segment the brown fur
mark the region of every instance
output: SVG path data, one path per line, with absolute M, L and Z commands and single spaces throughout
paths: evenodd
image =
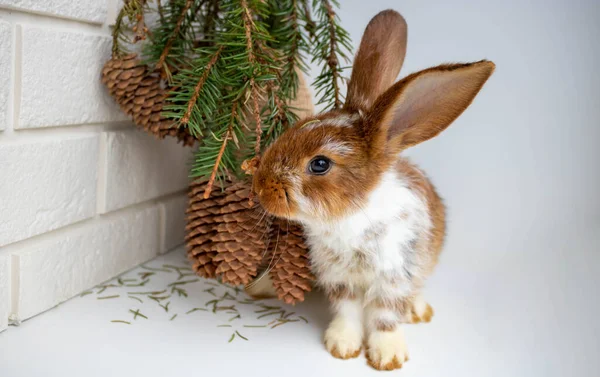
M 375 328 L 379 331 L 386 332 L 390 332 L 395 330 L 398 324 L 397 322 L 382 319 L 378 319 L 375 324 Z
M 432 183 L 424 173 L 406 159 L 400 158 L 396 165 L 396 170 L 403 179 L 407 180 L 410 187 L 421 195 L 427 202 L 433 225 L 431 232 L 431 236 L 427 243 L 426 247 L 421 248 L 429 255 L 431 261 L 430 272 L 437 263 L 445 239 L 446 227 L 446 211 L 443 202 Z
M 377 298 L 370 304 L 377 308 L 384 308 L 393 310 L 397 313 L 402 317 L 406 316 L 406 314 L 410 312 L 412 307 L 412 303 L 411 298 L 398 298 L 392 301 L 386 300 L 379 298 Z
M 333 348 L 330 352 L 332 356 L 336 358 L 345 360 L 358 357 L 361 353 L 361 349 L 356 350 L 352 352 L 342 355 L 337 348 Z
M 335 286 L 330 286 L 326 288 L 327 295 L 330 302 L 336 302 L 342 300 L 352 300 L 356 298 L 356 294 L 348 287 L 342 284 L 339 284 Z
M 367 352 L 367 361 L 369 365 L 375 369 L 389 371 L 402 368 L 403 364 L 399 361 L 397 357 L 394 357 L 391 362 L 390 362 L 386 364 L 382 364 L 381 362 L 376 362 L 374 361 L 369 357 Z
M 348 89 L 345 109 L 350 111 L 369 110 L 377 97 L 390 87 L 398 76 L 405 57 L 407 40 L 407 24 L 403 17 L 395 11 L 387 10 L 380 13 L 371 20 L 366 29 L 354 62 L 354 67 Z

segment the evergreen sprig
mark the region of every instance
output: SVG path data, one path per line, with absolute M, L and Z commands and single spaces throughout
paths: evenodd
M 117 16 L 112 34 L 113 39 L 112 46 L 112 57 L 118 57 L 123 55 L 127 52 L 125 46 L 130 42 L 129 31 L 133 31 L 135 35 L 132 42 L 135 43 L 140 40 L 144 40 L 146 35 L 147 29 L 144 22 L 144 13 L 146 10 L 146 0 L 125 0 L 121 9 Z
M 340 109 L 343 103 L 343 97 L 341 90 L 343 80 L 342 73 L 343 69 L 340 60 L 349 61 L 349 53 L 352 49 L 351 42 L 348 32 L 340 25 L 340 21 L 338 16 L 335 12 L 334 6 L 339 7 L 337 0 L 313 0 L 313 6 L 317 15 L 317 26 L 315 32 L 315 46 L 312 52 L 313 56 L 313 62 L 317 62 L 322 68 L 321 72 L 314 82 L 318 99 L 317 104 L 325 104 L 327 109 Z
M 210 194 L 213 184 L 228 176 L 241 174 L 241 160 L 259 156 L 262 150 L 298 119 L 289 103 L 296 97 L 299 81 L 298 72 L 307 71 L 307 58 L 323 67 L 315 82 L 319 103 L 329 108 L 340 108 L 342 101 L 340 90 L 342 80 L 340 60 L 347 59 L 350 48 L 348 33 L 342 28 L 333 8 L 338 5 L 336 0 L 312 0 L 315 19 L 307 0 L 156 0 L 156 4 L 147 5 L 153 0 L 126 0 L 114 28 L 113 56 L 123 53 L 122 41 L 126 40 L 127 27 L 134 29 L 134 41 L 147 39 L 143 47 L 144 62 L 166 77 L 170 93 L 164 108 L 163 116 L 188 129 L 201 143 L 196 153 L 191 173 L 192 177 L 204 177 L 209 180 L 206 196 Z M 145 12 L 157 12 L 156 24 L 148 27 L 145 23 Z

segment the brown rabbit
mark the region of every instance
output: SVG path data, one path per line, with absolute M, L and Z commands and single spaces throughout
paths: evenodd
M 374 17 L 367 27 L 355 60 L 346 101 L 342 110 L 328 112 L 299 121 L 268 148 L 254 177 L 254 187 L 261 205 L 271 214 L 301 222 L 305 228 L 312 264 L 318 283 L 326 291 L 335 315 L 325 334 L 325 346 L 333 356 L 344 359 L 358 356 L 364 343 L 370 365 L 379 370 L 399 369 L 408 357 L 401 324 L 430 320 L 433 309 L 419 296 L 422 286 L 437 262 L 445 236 L 445 208 L 435 189 L 423 172 L 399 155 L 407 148 L 432 138 L 449 126 L 469 105 L 495 69 L 491 61 L 441 65 L 412 74 L 394 84 L 402 64 L 406 48 L 406 23 L 400 14 L 389 9 Z

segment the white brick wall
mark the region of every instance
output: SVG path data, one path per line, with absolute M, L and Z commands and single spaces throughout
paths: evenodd
M 34 13 L 39 13 L 60 16 L 68 18 L 100 24 L 104 22 L 106 17 L 109 0 L 19 0 L 0 0 L 0 7 L 24 10 Z
M 104 206 L 99 209 L 103 213 L 121 208 L 157 197 L 177 192 L 187 185 L 188 179 L 188 155 L 181 154 L 181 146 L 173 139 L 164 140 L 160 143 L 135 129 L 127 132 L 110 132 L 103 135 L 106 148 L 106 164 L 107 168 Z M 138 178 L 143 176 L 143 180 Z
M 23 26 L 20 33 L 22 40 L 21 88 L 19 121 L 14 128 L 26 128 L 107 122 L 127 119 L 109 96 L 98 78 L 102 66 L 110 53 L 110 38 L 104 35 L 91 35 L 72 32 L 60 32 L 43 28 Z
M 9 316 L 17 322 L 35 316 L 88 288 L 183 243 L 185 194 L 191 149 L 182 147 L 174 142 L 157 140 L 135 128 L 117 108 L 99 82 L 101 66 L 109 58 L 110 40 L 107 19 L 114 20 L 118 0 L 47 0 L 0 0 L 0 332 L 6 327 Z
M 8 100 L 10 88 L 11 68 L 10 62 L 11 62 L 10 58 L 12 54 L 12 34 L 11 25 L 0 17 L 0 132 L 4 130 L 8 121 Z
M 17 259 L 19 282 L 19 294 L 16 315 L 23 320 L 52 307 L 89 287 L 100 283 L 124 271 L 157 255 L 159 251 L 159 212 L 156 206 L 109 216 L 98 223 L 90 223 L 54 237 L 38 246 L 14 253 Z
M 2 172 L 2 180 L 0 184 L 0 218 L 2 222 L 0 229 L 0 246 L 24 239 L 94 216 L 96 209 L 96 194 L 99 138 L 96 134 L 66 139 L 44 140 L 28 142 L 28 138 L 22 138 L 22 142 L 0 143 L 0 168 Z
M 185 219 L 185 212 L 187 207 L 188 199 L 187 195 L 183 195 L 164 201 L 161 205 L 162 219 L 165 223 L 164 228 L 166 232 L 165 235 L 162 250 L 167 251 L 183 243 L 185 235 L 185 228 L 186 224 Z
M 10 269 L 10 257 L 7 255 L 0 255 L 0 332 L 7 328 L 8 322 L 8 318 L 10 311 L 10 299 L 11 295 L 10 290 L 10 280 L 11 276 Z

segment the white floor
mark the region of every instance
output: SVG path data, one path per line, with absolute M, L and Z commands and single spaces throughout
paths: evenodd
M 324 300 L 319 294 L 312 294 L 306 302 L 295 307 L 282 305 L 276 300 L 252 302 L 242 292 L 193 276 L 181 250 L 152 261 L 105 284 L 106 288 L 98 287 L 16 327 L 12 327 L 0 335 L 0 377 L 35 376 L 202 376 L 211 375 L 234 376 L 361 376 L 381 374 L 369 368 L 363 356 L 347 361 L 336 360 L 323 349 L 321 337 L 329 317 Z M 596 313 L 586 313 L 584 307 L 565 306 L 566 301 L 557 297 L 554 307 L 527 304 L 530 292 L 487 272 L 476 273 L 442 265 L 430 282 L 427 295 L 436 312 L 432 322 L 424 325 L 406 325 L 411 359 L 396 375 L 415 376 L 598 376 L 600 351 Z M 272 322 L 283 315 L 289 322 Z M 146 279 L 144 286 L 135 286 Z M 141 313 L 135 319 L 133 312 Z

